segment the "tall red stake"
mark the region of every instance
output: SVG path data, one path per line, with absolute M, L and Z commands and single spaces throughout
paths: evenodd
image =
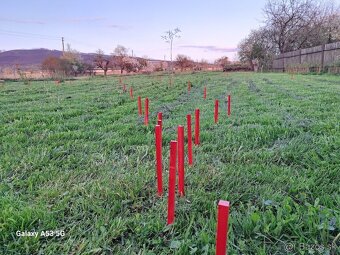
M 175 216 L 175 195 L 176 175 L 176 168 L 177 148 L 177 141 L 172 140 L 170 143 L 170 157 L 169 178 L 169 191 L 168 200 L 168 213 L 167 224 L 171 224 L 174 222 Z
M 231 96 L 229 93 L 228 98 L 228 116 L 232 115 L 231 114 Z
M 178 127 L 178 170 L 178 188 L 180 196 L 184 196 L 184 181 L 185 177 L 184 168 L 184 127 L 180 125 Z
M 229 201 L 220 200 L 218 204 L 218 211 L 217 216 L 218 220 L 217 224 L 216 245 L 216 255 L 226 255 L 227 249 L 228 227 L 229 207 Z
M 188 81 L 188 92 L 190 92 L 191 88 L 191 83 L 192 82 Z
M 204 96 L 203 94 L 204 99 L 206 99 L 207 91 L 205 86 L 204 89 Z
M 158 195 L 161 196 L 163 195 L 162 175 L 162 136 L 161 127 L 158 125 L 156 125 L 155 128 L 155 137 L 156 155 L 156 169 L 157 181 L 157 185 Z
M 130 87 L 130 98 L 133 99 L 133 89 L 134 88 Z
M 145 109 L 144 124 L 147 125 L 148 125 L 149 115 L 149 99 L 147 98 L 145 98 Z
M 218 106 L 219 102 L 216 98 L 215 103 L 214 119 L 215 123 L 219 122 L 218 121 Z
M 195 109 L 195 145 L 199 145 L 200 144 L 199 133 L 200 129 L 199 124 L 200 119 L 199 121 L 200 110 L 199 109 Z
M 141 98 L 142 97 L 138 96 L 138 113 L 140 117 L 142 114 L 142 107 Z
M 157 118 L 157 122 L 159 126 L 160 125 L 162 129 L 162 112 L 158 112 Z
M 191 116 L 189 113 L 187 116 L 187 129 L 188 145 L 188 164 L 191 165 L 193 164 L 192 146 L 192 138 L 191 121 Z

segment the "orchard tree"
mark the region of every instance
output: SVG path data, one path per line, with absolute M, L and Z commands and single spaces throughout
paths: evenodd
M 121 73 L 122 74 L 125 67 L 126 63 L 124 63 L 124 57 L 125 59 L 128 55 L 128 49 L 125 47 L 121 45 L 116 45 L 118 46 L 114 49 L 113 56 L 113 65 L 119 68 Z
M 180 54 L 178 55 L 177 55 L 175 64 L 176 66 L 176 67 L 180 68 L 181 72 L 182 71 L 187 68 L 192 68 L 194 65 L 193 61 L 187 56 Z
M 104 54 L 104 52 L 100 49 L 98 49 L 95 56 L 94 60 L 95 66 L 101 68 L 104 72 L 104 76 L 108 75 L 107 74 L 108 68 L 109 70 L 110 61 Z
M 215 61 L 215 64 L 223 68 L 229 64 L 230 64 L 229 58 L 226 56 L 224 56 L 220 58 Z

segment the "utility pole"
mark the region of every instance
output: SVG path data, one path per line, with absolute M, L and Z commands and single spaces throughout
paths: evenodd
M 62 37 L 62 49 L 64 55 L 64 37 Z
M 134 56 L 133 53 L 133 49 L 132 52 L 132 58 Z

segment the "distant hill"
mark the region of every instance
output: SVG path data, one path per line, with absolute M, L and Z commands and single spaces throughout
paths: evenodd
M 62 51 L 45 49 L 41 48 L 42 49 L 28 49 L 12 50 L 0 52 L 0 67 L 13 66 L 18 65 L 22 68 L 28 68 L 26 67 L 36 68 L 40 68 L 41 64 L 46 57 L 51 56 L 58 57 L 62 56 Z M 94 57 L 95 53 L 80 53 L 80 54 L 84 62 L 92 61 Z

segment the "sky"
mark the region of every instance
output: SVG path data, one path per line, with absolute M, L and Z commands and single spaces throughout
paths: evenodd
M 0 50 L 44 48 L 62 50 L 61 36 L 65 38 L 65 46 L 68 42 L 76 50 L 89 53 L 101 49 L 107 54 L 112 53 L 117 45 L 123 45 L 129 49 L 129 55 L 133 52 L 134 56 L 146 56 L 153 59 L 170 59 L 170 47 L 161 37 L 164 32 L 177 27 L 181 30 L 180 37 L 174 40 L 173 53 L 173 59 L 178 54 L 186 54 L 194 60 L 206 59 L 211 62 L 220 57 L 227 56 L 232 60 L 236 60 L 238 43 L 253 29 L 260 27 L 263 23 L 262 10 L 267 0 L 181 0 L 152 0 L 107 1 L 67 0 L 18 0 L 1 2 L 0 23 Z

